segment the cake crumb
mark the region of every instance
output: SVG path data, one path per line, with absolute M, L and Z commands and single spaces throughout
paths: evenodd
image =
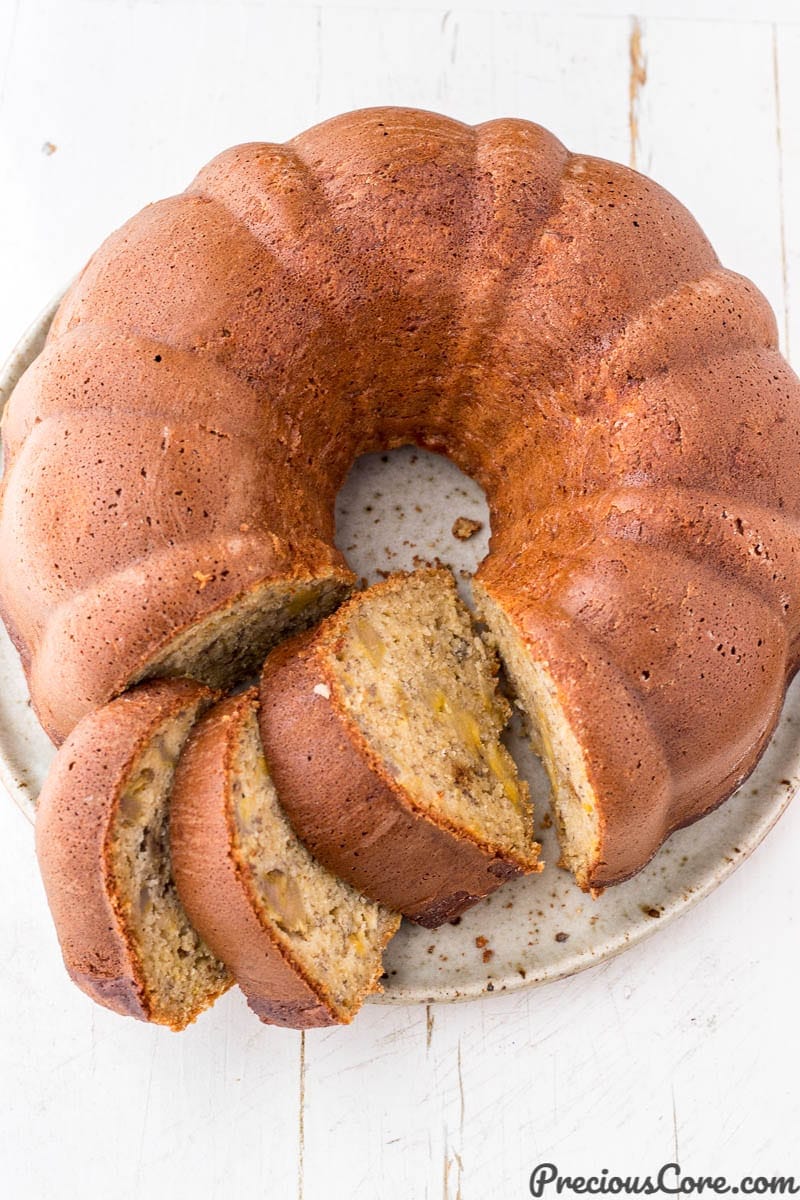
M 318 683 L 312 689 L 313 693 L 327 700 L 331 699 L 331 692 L 329 687 L 324 683 Z
M 214 573 L 207 574 L 199 570 L 194 572 L 193 573 L 193 578 L 198 581 L 200 591 L 204 590 L 205 586 L 210 582 L 214 581 L 215 577 Z
M 482 955 L 482 959 L 483 963 L 489 963 L 494 956 L 494 952 L 490 949 L 485 949 Z
M 475 944 L 477 948 L 482 949 L 488 945 L 488 939 L 484 936 L 477 936 L 475 939 Z
M 463 516 L 459 516 L 455 521 L 452 527 L 452 535 L 459 540 L 468 540 L 483 528 L 483 522 L 479 520 L 474 519 Z

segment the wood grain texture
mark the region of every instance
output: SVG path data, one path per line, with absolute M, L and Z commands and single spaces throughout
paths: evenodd
M 352 1027 L 297 1034 L 260 1027 L 232 993 L 181 1037 L 125 1022 L 91 1006 L 64 975 L 36 871 L 30 828 L 10 803 L 0 805 L 0 1031 L 0 1154 L 9 1196 L 87 1197 L 162 1195 L 197 1198 L 262 1197 L 346 1200 L 504 1200 L 525 1195 L 529 1170 L 546 1159 L 575 1174 L 607 1167 L 629 1173 L 678 1158 L 688 1171 L 798 1171 L 795 1131 L 800 1123 L 800 1034 L 797 1023 L 800 808 L 795 806 L 753 858 L 717 893 L 658 937 L 594 971 L 545 989 L 431 1009 L 366 1008 Z M 800 8 L 794 0 L 643 0 L 637 5 L 639 78 L 632 90 L 631 7 L 620 0 L 504 0 L 499 12 L 485 0 L 436 4 L 423 0 L 272 4 L 249 0 L 12 0 L 0 5 L 0 261 L 0 345 L 6 347 L 105 234 L 144 202 L 182 187 L 210 155 L 234 141 L 284 137 L 339 110 L 379 102 L 416 104 L 475 121 L 508 113 L 542 121 L 574 148 L 636 163 L 678 194 L 696 214 L 727 264 L 753 276 L 777 309 L 786 346 L 800 354 Z

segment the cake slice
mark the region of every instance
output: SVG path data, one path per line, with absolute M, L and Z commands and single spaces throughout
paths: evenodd
M 178 890 L 194 925 L 231 971 L 255 1013 L 266 1022 L 299 1029 L 350 1022 L 368 994 L 380 988 L 383 949 L 400 924 L 400 916 L 366 899 L 315 861 L 297 839 L 279 803 L 262 748 L 258 724 L 258 696 L 255 688 L 215 705 L 198 724 L 180 761 L 174 788 L 171 821 L 173 864 Z
M 540 870 L 528 789 L 499 738 L 511 710 L 497 689 L 497 659 L 474 629 L 449 571 L 439 568 L 397 575 L 353 597 L 315 629 L 283 644 L 268 656 L 262 675 L 260 721 L 264 747 L 280 800 L 300 837 L 319 860 L 358 890 L 419 923 L 432 927 L 452 919 L 511 877 Z
M 603 802 L 591 781 L 582 744 L 565 704 L 564 689 L 552 673 L 548 660 L 558 642 L 552 632 L 543 642 L 536 639 L 533 611 L 526 614 L 529 638 L 480 583 L 474 588 L 477 606 L 501 655 L 507 678 L 522 712 L 531 747 L 544 766 L 551 784 L 551 809 L 561 852 L 558 865 L 572 872 L 580 888 L 597 896 L 604 890 L 594 882 L 605 865 L 602 855 L 604 824 L 623 815 L 628 845 L 634 847 L 655 814 L 645 812 L 655 784 L 655 774 L 649 790 L 643 789 L 635 805 L 629 797 L 623 808 L 615 798 L 623 793 L 610 791 Z M 620 726 L 619 708 L 610 707 L 595 717 L 595 726 L 616 724 L 617 757 L 632 756 L 625 743 L 641 718 L 637 712 L 628 712 L 624 731 Z M 566 635 L 574 663 L 573 678 L 597 680 L 604 668 L 603 662 L 594 661 L 589 668 L 578 631 L 570 629 Z M 646 760 L 640 741 L 634 741 L 634 767 L 641 771 Z M 563 664 L 570 661 L 562 648 L 559 660 Z
M 37 855 L 67 970 L 76 984 L 97 1002 L 122 1014 L 182 1030 L 230 986 L 230 974 L 191 927 L 172 879 L 168 830 L 169 803 L 176 763 L 195 720 L 215 697 L 209 689 L 192 681 L 176 680 L 144 684 L 81 720 L 57 754 L 38 802 L 36 825 Z

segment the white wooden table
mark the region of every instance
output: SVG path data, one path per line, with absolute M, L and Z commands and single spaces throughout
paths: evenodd
M 566 1173 L 652 1171 L 672 1159 L 693 1173 L 800 1173 L 800 1028 L 798 1000 L 800 806 L 796 805 L 754 857 L 717 894 L 649 942 L 601 968 L 548 988 L 461 1005 L 406 1009 L 367 1007 L 351 1029 L 295 1034 L 258 1026 L 233 993 L 182 1037 L 124 1021 L 90 1005 L 66 980 L 36 871 L 30 827 L 9 803 L 0 803 L 0 1194 L 9 1197 L 224 1197 L 508 1200 L 526 1195 L 530 1169 L 548 1159 Z M 541 121 L 577 149 L 633 162 L 675 192 L 694 211 L 726 264 L 755 278 L 778 312 L 786 350 L 800 363 L 800 3 L 788 0 L 643 0 L 634 19 L 625 0 L 503 1 L 496 12 L 488 0 L 274 4 L 248 0 L 0 0 L 0 349 L 2 353 L 107 232 L 147 201 L 180 189 L 207 158 L 234 141 L 281 139 L 331 114 L 369 104 L 400 103 L 432 108 L 471 121 L 510 114 Z

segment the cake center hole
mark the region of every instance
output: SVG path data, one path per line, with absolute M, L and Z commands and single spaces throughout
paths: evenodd
M 469 602 L 468 582 L 487 552 L 490 532 L 488 507 L 483 489 L 447 458 L 410 445 L 397 450 L 361 456 L 354 464 L 336 499 L 336 543 L 354 572 L 372 583 L 397 570 L 408 570 L 439 562 L 453 569 L 463 598 Z

